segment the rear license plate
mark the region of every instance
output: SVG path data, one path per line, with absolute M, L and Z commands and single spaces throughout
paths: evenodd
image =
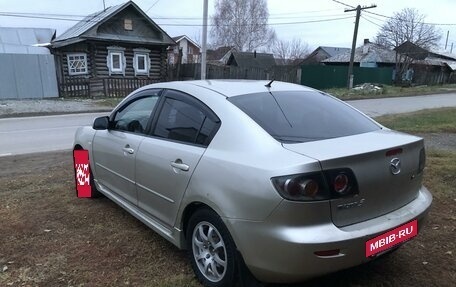
M 378 253 L 389 249 L 416 236 L 418 232 L 418 224 L 416 219 L 410 222 L 396 228 L 376 237 L 371 239 L 366 242 L 366 257 L 369 257 Z

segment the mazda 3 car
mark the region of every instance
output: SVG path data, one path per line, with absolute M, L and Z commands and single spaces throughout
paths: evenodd
M 233 286 L 238 279 L 247 280 L 242 274 L 248 274 L 258 282 L 278 283 L 295 282 L 365 263 L 394 250 L 418 234 L 432 201 L 431 193 L 422 185 L 425 151 L 422 138 L 390 130 L 349 105 L 323 92 L 299 85 L 272 81 L 208 80 L 202 81 L 168 82 L 149 85 L 132 92 L 108 116 L 95 119 L 92 127 L 80 127 L 75 134 L 74 151 L 87 153 L 86 180 L 77 183 L 91 189 L 79 197 L 91 197 L 100 193 L 112 200 L 180 249 L 187 249 L 192 267 L 198 279 L 206 286 Z M 77 170 L 76 177 L 85 171 Z

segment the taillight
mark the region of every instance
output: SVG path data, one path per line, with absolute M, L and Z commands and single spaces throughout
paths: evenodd
M 325 177 L 329 187 L 332 198 L 337 198 L 345 196 L 349 196 L 354 195 L 359 193 L 357 181 L 355 176 L 351 169 L 346 168 L 337 169 L 329 170 L 324 171 Z
M 301 174 L 295 175 L 276 177 L 271 179 L 274 186 L 279 193 L 286 199 L 299 201 L 303 201 L 324 200 L 329 199 L 329 192 L 326 186 L 322 175 L 319 171 L 315 173 Z
M 419 160 L 419 162 L 418 173 L 424 172 L 423 171 L 425 167 L 426 157 L 425 152 L 425 148 L 422 148 L 420 151 Z
M 327 170 L 322 172 L 318 172 L 303 174 L 275 177 L 271 179 L 274 186 L 281 196 L 288 200 L 303 201 L 328 200 L 328 199 L 354 195 L 359 193 L 356 179 L 352 171 L 346 168 L 341 169 Z

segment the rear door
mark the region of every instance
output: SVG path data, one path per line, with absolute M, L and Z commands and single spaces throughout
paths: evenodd
M 95 164 L 96 178 L 99 183 L 113 192 L 122 197 L 132 204 L 137 205 L 137 196 L 135 184 L 135 160 L 139 146 L 143 140 L 154 109 L 158 101 L 160 90 L 150 90 L 141 93 L 134 97 L 116 110 L 111 117 L 110 122 L 110 128 L 107 130 L 100 130 L 96 132 L 92 146 Z
M 179 206 L 191 176 L 206 148 L 219 126 L 219 119 L 205 105 L 189 95 L 177 91 L 167 90 L 162 100 L 149 137 L 142 142 L 137 155 L 136 161 L 138 201 L 138 206 L 169 227 L 173 226 Z

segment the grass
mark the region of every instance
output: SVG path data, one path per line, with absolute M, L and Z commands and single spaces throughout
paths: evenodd
M 425 186 L 432 187 L 432 191 L 434 195 L 437 194 L 445 197 L 449 197 L 449 201 L 450 200 L 456 201 L 456 152 L 433 150 L 427 152 L 427 160 L 425 172 L 424 182 Z M 456 220 L 456 213 L 452 215 L 452 220 Z
M 389 115 L 376 118 L 377 121 L 389 128 L 410 133 L 429 133 L 433 132 L 456 133 L 456 108 L 444 108 L 440 109 L 425 110 L 406 114 Z
M 376 90 L 372 91 L 366 90 L 349 90 L 345 88 L 337 88 L 327 89 L 324 91 L 340 99 L 345 100 L 363 99 L 372 98 L 398 97 L 419 95 L 451 92 L 456 92 L 456 84 L 446 84 L 448 85 L 426 86 L 405 87 L 382 85 L 382 90 Z

